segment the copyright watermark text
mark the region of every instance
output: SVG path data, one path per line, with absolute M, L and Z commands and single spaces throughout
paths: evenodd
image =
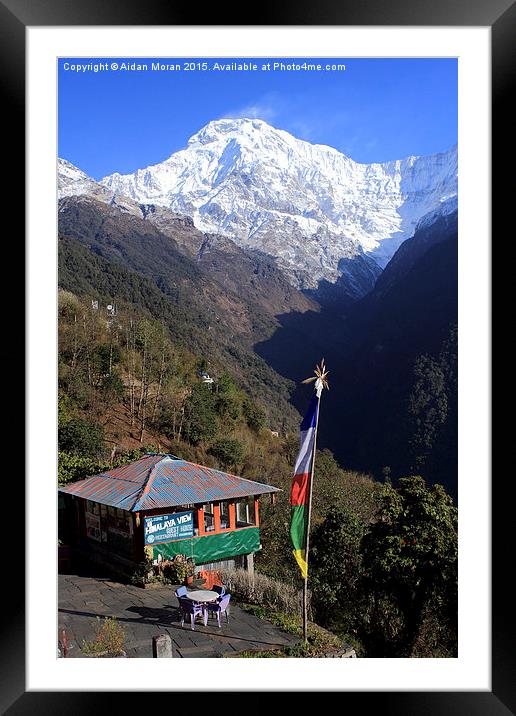
M 216 73 L 235 72 L 340 72 L 347 70 L 345 64 L 331 61 L 318 61 L 314 62 L 289 60 L 245 61 L 170 61 L 166 60 L 145 62 L 131 61 L 113 61 L 109 60 L 97 62 L 74 62 L 66 61 L 61 64 L 64 71 L 78 74 L 87 73 L 116 72 L 212 72 Z

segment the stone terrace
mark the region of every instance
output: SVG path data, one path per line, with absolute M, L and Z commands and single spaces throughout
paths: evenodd
M 152 636 L 168 633 L 172 640 L 173 656 L 178 658 L 236 656 L 239 652 L 253 650 L 269 650 L 299 643 L 299 638 L 281 631 L 277 626 L 247 613 L 231 602 L 229 613 L 229 624 L 222 618 L 222 629 L 218 628 L 216 621 L 212 619 L 205 628 L 201 620 L 195 623 L 195 630 L 191 630 L 189 621 L 181 628 L 179 608 L 173 587 L 163 586 L 147 589 L 120 583 L 105 577 L 59 574 L 58 579 L 59 608 L 58 613 L 58 639 L 62 638 L 62 632 L 65 628 L 68 641 L 68 657 L 82 657 L 80 646 L 84 640 L 92 640 L 97 616 L 113 616 L 126 630 L 126 652 L 129 657 L 152 657 Z

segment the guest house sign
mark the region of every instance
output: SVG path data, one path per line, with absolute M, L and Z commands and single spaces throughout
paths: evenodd
M 153 544 L 167 542 L 176 539 L 193 537 L 194 533 L 193 511 L 188 512 L 176 513 L 175 514 L 154 516 L 145 518 L 144 524 L 145 544 Z

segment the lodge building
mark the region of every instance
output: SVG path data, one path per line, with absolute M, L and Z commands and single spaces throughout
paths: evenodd
M 185 461 L 168 454 L 149 453 L 137 461 L 73 483 L 59 489 L 59 532 L 61 539 L 82 554 L 116 568 L 129 569 L 149 557 L 154 563 L 182 554 L 193 559 L 198 570 L 240 567 L 253 571 L 254 555 L 260 548 L 259 498 L 268 493 L 272 501 L 279 488 L 245 479 L 210 468 Z

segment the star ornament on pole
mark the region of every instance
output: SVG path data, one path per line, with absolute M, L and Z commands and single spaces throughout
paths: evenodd
M 327 379 L 329 373 L 326 369 L 324 358 L 323 357 L 320 364 L 315 366 L 314 375 L 302 381 L 303 384 L 307 384 L 315 381 L 315 388 L 318 399 L 320 397 L 323 389 L 325 388 L 329 390 L 329 385 Z

